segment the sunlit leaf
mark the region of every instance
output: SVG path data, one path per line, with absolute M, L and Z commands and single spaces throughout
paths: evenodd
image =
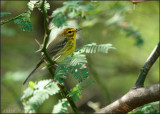
M 52 113 L 67 113 L 68 112 L 68 108 L 66 107 L 69 107 L 69 103 L 68 103 L 67 99 L 63 99 L 61 100 L 60 101 L 59 99 L 58 104 L 54 105 L 54 107 L 52 111 Z
M 25 90 L 23 95 L 22 98 L 21 97 L 24 107 L 26 113 L 27 113 L 31 111 L 31 112 L 35 112 L 38 107 L 47 99 L 48 99 L 50 95 L 53 95 L 59 92 L 59 89 L 56 83 L 54 82 L 51 81 L 53 80 L 43 80 L 41 81 L 36 84 L 34 82 L 34 84 L 33 88 L 30 88 L 30 87 Z

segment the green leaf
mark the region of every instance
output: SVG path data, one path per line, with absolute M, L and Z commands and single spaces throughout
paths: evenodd
M 99 52 L 104 53 L 108 53 L 108 50 L 111 49 L 117 49 L 111 45 L 113 44 L 102 44 L 98 45 L 95 43 L 90 43 L 92 44 L 88 44 L 82 47 L 77 50 L 77 53 L 95 53 Z
M 44 81 L 39 81 L 36 85 L 35 82 L 32 90 L 30 87 L 25 90 L 23 95 L 21 99 L 23 103 L 26 114 L 27 113 L 31 111 L 31 112 L 35 112 L 38 107 L 47 99 L 48 99 L 50 95 L 53 95 L 59 92 L 59 89 L 56 83 L 54 82 L 51 81 L 53 80 L 42 80 Z
M 30 9 L 32 12 L 34 8 L 36 3 L 38 2 L 36 1 L 29 1 L 31 2 L 27 2 L 29 3 L 27 4 L 29 9 Z
M 29 86 L 32 90 L 33 89 L 36 83 L 35 83 L 32 81 L 29 82 Z
M 60 27 L 61 27 L 66 23 L 67 19 L 62 13 L 58 13 L 53 19 L 52 22 L 53 22 L 55 26 Z
M 59 100 L 57 105 L 54 105 L 54 107 L 52 111 L 52 113 L 67 113 L 68 111 L 67 107 L 69 107 L 69 104 L 66 98 L 65 99 Z
M 50 5 L 46 0 L 45 2 L 44 7 L 46 11 L 50 9 Z
M 32 31 L 32 26 L 30 20 L 29 16 L 30 18 L 30 14 L 28 13 L 23 16 L 25 17 L 20 17 L 13 21 L 15 22 L 13 23 L 20 24 L 22 32 L 23 31 Z
M 141 114 L 139 113 L 143 114 L 147 114 L 145 113 L 150 114 L 156 114 L 160 113 L 159 108 L 159 101 L 158 101 L 156 102 L 155 102 L 143 105 L 144 106 L 137 107 L 139 108 L 132 110 L 134 111 L 132 111 L 128 113 L 135 114 Z M 156 106 L 157 104 L 157 108 Z
M 71 58 L 70 64 L 73 66 L 75 66 L 79 64 L 83 64 L 87 63 L 86 56 L 86 55 L 74 52 L 73 55 L 72 60 Z
M 86 65 L 87 62 L 86 57 L 83 53 L 95 53 L 97 52 L 108 53 L 109 48 L 110 49 L 114 49 L 116 48 L 112 47 L 112 44 L 104 44 L 98 45 L 95 43 L 91 43 L 93 44 L 88 44 L 78 49 L 71 55 L 65 58 L 58 66 L 56 70 L 55 80 L 61 82 L 59 83 L 63 83 L 63 79 L 66 79 L 66 75 L 67 76 L 69 71 L 71 71 L 72 74 L 75 79 L 80 83 L 84 81 L 84 80 L 88 78 L 89 74 L 89 71 Z
M 71 96 L 74 101 L 76 101 L 81 98 L 82 94 L 82 90 L 87 87 L 93 84 L 95 84 L 95 81 L 93 80 L 89 80 L 91 79 L 87 80 L 84 84 L 83 82 L 83 86 L 82 83 L 77 84 L 73 89 L 71 89 L 68 95 L 69 96 Z
M 82 95 L 81 93 L 82 89 L 82 86 L 80 84 L 76 85 L 73 89 L 71 89 L 68 95 L 69 96 L 71 96 L 74 101 L 77 101 L 77 99 L 80 99 Z
M 1 12 L 0 15 L 1 18 L 12 13 L 8 12 Z
M 83 67 L 80 63 L 79 65 L 77 65 L 73 67 L 71 72 L 74 77 L 79 83 L 83 81 L 87 78 L 88 78 L 89 75 L 89 71 L 87 67 L 83 65 Z
M 61 8 L 57 8 L 54 12 L 53 10 L 52 16 L 53 18 L 52 22 L 53 22 L 55 26 L 60 27 L 61 27 L 66 23 L 67 19 L 65 15 L 67 14 L 69 18 L 74 18 L 78 16 L 83 17 L 81 18 L 85 18 L 84 11 L 88 11 L 93 9 L 93 5 L 91 4 L 87 5 L 83 5 L 79 4 L 83 2 L 82 1 L 71 1 L 67 2 L 64 2 L 64 4 Z M 83 16 L 82 14 L 83 11 Z

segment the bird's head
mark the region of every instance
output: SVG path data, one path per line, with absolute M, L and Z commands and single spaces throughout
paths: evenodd
M 70 38 L 76 38 L 76 35 L 78 31 L 82 30 L 82 29 L 68 28 L 67 28 L 63 30 L 61 34 L 65 37 Z

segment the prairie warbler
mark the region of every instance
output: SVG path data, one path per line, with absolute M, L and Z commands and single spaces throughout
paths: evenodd
M 69 55 L 75 50 L 76 46 L 76 35 L 79 30 L 80 30 L 82 29 L 67 28 L 63 30 L 59 33 L 57 35 L 53 41 L 48 45 L 47 50 L 47 51 L 54 61 L 56 61 L 57 64 L 59 64 L 63 59 Z M 36 70 L 45 60 L 45 56 L 43 54 L 40 60 L 37 64 L 36 66 L 26 79 L 23 84 L 25 84 L 29 78 Z

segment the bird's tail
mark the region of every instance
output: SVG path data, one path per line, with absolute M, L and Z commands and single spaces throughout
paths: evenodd
M 44 61 L 43 57 L 38 63 L 36 66 L 28 76 L 23 83 L 23 86 L 25 84 L 30 77 L 37 69 Z

